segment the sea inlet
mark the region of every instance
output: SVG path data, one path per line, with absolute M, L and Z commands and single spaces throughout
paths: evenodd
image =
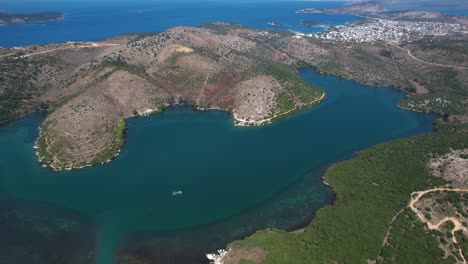
M 0 128 L 0 263 L 91 263 L 106 264 L 136 258 L 158 260 L 162 263 L 207 263 L 204 254 L 226 246 L 229 241 L 242 238 L 260 229 L 270 228 L 293 229 L 302 226 L 311 220 L 317 209 L 333 201 L 333 192 L 321 179 L 323 172 L 331 163 L 351 157 L 358 151 L 384 141 L 429 132 L 434 120 L 433 116 L 402 110 L 395 105 L 405 94 L 392 89 L 367 86 L 330 76 L 319 74 L 308 68 L 300 69 L 300 75 L 305 81 L 323 88 L 327 94 L 326 99 L 318 105 L 270 125 L 258 127 L 235 127 L 229 114 L 223 111 L 198 111 L 186 106 L 172 106 L 159 115 L 129 119 L 127 140 L 120 156 L 108 164 L 91 168 L 57 173 L 41 167 L 37 161 L 33 147 L 44 113 L 34 113 Z

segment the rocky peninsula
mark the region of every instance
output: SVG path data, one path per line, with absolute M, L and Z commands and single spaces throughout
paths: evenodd
M 298 60 L 280 52 L 264 41 L 270 37 L 280 37 L 271 33 L 251 29 L 238 25 L 219 23 L 213 23 L 200 28 L 186 27 L 177 27 L 159 34 L 123 36 L 96 43 L 69 43 L 23 48 L 12 55 L 5 51 L 2 63 L 16 69 L 14 73 L 23 76 L 21 85 L 18 79 L 4 75 L 2 81 L 10 86 L 22 86 L 25 93 L 35 91 L 37 97 L 26 104 L 22 101 L 15 107 L 11 107 L 11 117 L 23 106 L 26 111 L 38 103 L 51 112 L 41 126 L 41 134 L 36 145 L 39 158 L 43 164 L 56 170 L 80 168 L 110 161 L 118 152 L 124 141 L 125 129 L 125 118 L 160 111 L 170 104 L 189 103 L 200 109 L 223 109 L 233 113 L 234 122 L 239 125 L 262 125 L 319 102 L 325 96 L 321 90 L 302 81 L 295 70 Z M 5 98 L 14 90 L 2 91 Z

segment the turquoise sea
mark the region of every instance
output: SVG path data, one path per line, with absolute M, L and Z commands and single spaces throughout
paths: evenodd
M 0 128 L 0 263 L 93 263 L 104 264 L 128 261 L 133 258 L 147 259 L 154 263 L 207 263 L 204 254 L 226 246 L 229 241 L 243 238 L 259 229 L 270 228 L 295 229 L 308 223 L 317 209 L 333 201 L 333 192 L 320 180 L 324 171 L 331 163 L 352 157 L 357 151 L 387 140 L 430 132 L 435 117 L 400 109 L 395 105 L 405 95 L 392 89 L 367 86 L 330 76 L 319 74 L 305 67 L 299 71 L 303 80 L 325 89 L 328 98 L 320 104 L 274 124 L 261 127 L 235 127 L 228 113 L 221 111 L 197 111 L 187 106 L 170 107 L 160 114 L 148 117 L 129 119 L 127 140 L 121 155 L 109 164 L 87 169 L 56 173 L 43 168 L 37 162 L 33 148 L 39 125 L 47 113 L 34 113 Z M 268 28 L 271 20 L 290 25 L 293 30 L 315 30 L 300 27 L 301 18 L 329 24 L 340 24 L 356 18 L 346 16 L 306 15 L 293 13 L 298 8 L 339 4 L 308 2 L 242 3 L 224 2 L 197 4 L 187 2 L 159 4 L 118 2 L 112 6 L 91 2 L 65 4 L 55 1 L 25 5 L 8 0 L 3 7 L 20 12 L 47 10 L 65 11 L 65 20 L 59 22 L 0 26 L 0 45 L 13 46 L 71 40 L 95 40 L 122 33 L 163 30 L 174 25 L 196 25 L 219 20 L 241 23 L 254 27 Z M 173 196 L 172 191 L 183 190 L 183 195 Z

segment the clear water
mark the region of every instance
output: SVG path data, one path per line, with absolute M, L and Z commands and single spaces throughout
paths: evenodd
M 315 107 L 299 113 L 288 119 L 263 127 L 234 127 L 229 115 L 222 111 L 195 111 L 188 107 L 172 107 L 159 115 L 128 120 L 128 138 L 122 154 L 110 164 L 77 171 L 55 173 L 43 168 L 38 164 L 32 147 L 44 114 L 36 113 L 0 128 L 0 222 L 18 227 L 4 206 L 17 211 L 26 208 L 36 209 L 28 223 L 37 223 L 42 218 L 40 225 L 22 226 L 23 232 L 3 232 L 0 242 L 0 262 L 3 261 L 1 249 L 7 246 L 2 241 L 29 241 L 30 234 L 44 229 L 44 223 L 66 218 L 82 224 L 78 233 L 88 235 L 67 234 L 68 240 L 79 240 L 82 250 L 74 253 L 78 263 L 84 263 L 80 257 L 84 256 L 99 264 L 113 263 L 117 255 L 144 255 L 161 263 L 200 263 L 204 261 L 204 253 L 224 247 L 227 242 L 244 237 L 256 230 L 271 227 L 290 229 L 308 223 L 316 210 L 333 199 L 333 194 L 321 181 L 322 172 L 332 162 L 351 157 L 356 151 L 390 139 L 423 133 L 431 130 L 433 117 L 398 109 L 395 103 L 405 95 L 394 90 L 367 86 L 302 69 L 300 73 L 303 79 L 324 89 L 327 93 L 326 101 Z M 0 26 L 0 46 L 15 46 L 71 40 L 95 40 L 119 34 L 149 31 L 160 31 L 176 25 L 198 25 L 213 21 L 227 21 L 246 24 L 258 28 L 277 28 L 267 25 L 268 21 L 276 21 L 284 24 L 283 29 L 311 32 L 320 29 L 301 26 L 301 20 L 314 20 L 324 24 L 341 24 L 357 18 L 349 16 L 336 16 L 294 13 L 298 8 L 334 6 L 339 3 L 286 2 L 262 3 L 209 2 L 201 4 L 186 2 L 167 3 L 143 1 L 131 3 L 123 2 L 74 1 L 64 2 L 48 0 L 44 2 L 3 0 L 0 6 L 14 12 L 31 12 L 56 9 L 65 13 L 65 21 Z M 62 253 L 65 262 L 71 263 L 67 257 L 74 244 L 63 243 L 42 248 L 42 242 L 32 241 L 28 245 L 46 255 Z M 172 196 L 172 191 L 183 190 L 181 196 Z M 37 254 L 26 247 L 24 255 Z M 54 263 L 48 258 L 34 263 Z M 36 210 L 46 205 L 48 210 Z M 16 248 L 25 248 L 21 242 Z

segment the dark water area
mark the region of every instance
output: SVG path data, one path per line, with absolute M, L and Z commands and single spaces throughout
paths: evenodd
M 194 228 L 175 230 L 157 233 L 141 232 L 128 236 L 119 248 L 118 253 L 119 259 L 132 258 L 148 261 L 152 263 L 208 263 L 205 254 L 215 252 L 229 243 L 252 234 L 256 231 L 268 228 L 275 228 L 290 231 L 302 228 L 309 224 L 316 211 L 326 204 L 332 204 L 335 195 L 324 185 L 320 178 L 328 165 L 315 172 L 310 172 L 291 186 L 276 194 L 270 199 L 258 205 L 232 216 L 228 219 Z M 324 193 L 316 192 L 312 186 L 320 186 Z M 308 200 L 308 204 L 303 203 Z
M 392 11 L 398 11 L 415 10 L 419 10 L 431 12 L 438 12 L 449 15 L 458 16 L 468 16 L 468 5 L 465 4 L 464 6 L 460 8 L 456 8 L 456 7 L 452 5 L 453 6 L 447 5 L 449 6 L 440 5 L 442 6 L 429 6 L 413 8 L 393 8 L 389 10 Z
M 75 212 L 71 220 L 86 223 L 80 229 L 88 232 L 66 233 L 76 241 L 83 241 L 82 234 L 87 234 L 83 247 L 90 251 L 80 251 L 78 255 L 102 264 L 135 257 L 161 263 L 204 263 L 204 253 L 212 252 L 235 239 L 240 239 L 260 229 L 270 228 L 293 229 L 309 222 L 317 209 L 333 201 L 333 193 L 321 180 L 325 168 L 332 162 L 349 158 L 357 151 L 387 140 L 430 132 L 435 117 L 400 109 L 395 105 L 405 94 L 391 89 L 368 86 L 330 76 L 319 74 L 310 69 L 300 69 L 300 75 L 306 81 L 323 88 L 327 94 L 325 101 L 311 109 L 300 112 L 290 118 L 263 127 L 235 127 L 228 113 L 223 111 L 198 111 L 186 106 L 171 107 L 157 115 L 129 120 L 127 141 L 121 155 L 107 165 L 80 170 L 55 173 L 41 167 L 37 162 L 33 147 L 40 123 L 44 117 L 42 113 L 33 114 L 0 128 L 0 166 L 2 193 L 23 201 L 31 201 L 30 208 L 38 208 L 37 203 L 47 204 L 55 209 L 40 212 L 46 216 L 43 221 L 53 225 L 55 217 Z M 36 230 L 26 228 L 24 235 L 16 236 L 7 232 L 2 239 L 24 241 Z M 75 248 L 64 243 L 52 252 L 61 254 Z M 183 190 L 183 195 L 173 196 L 172 191 Z M 37 251 L 45 244 L 38 243 Z M 15 207 L 11 199 L 8 204 Z
M 68 263 L 73 264 L 94 263 L 95 238 L 94 233 L 94 224 L 90 219 L 72 210 L 68 210 L 45 203 L 28 201 L 26 202 L 8 198 L 4 194 L 0 198 L 0 263 L 27 263 L 50 264 Z
M 35 201 L 25 201 L 12 197 L 4 191 L 3 181 L 7 177 L 6 166 L 0 161 L 0 263 L 26 263 L 49 264 L 69 263 L 73 264 L 94 263 L 95 239 L 95 224 L 92 219 L 76 211 L 56 206 L 50 203 Z M 35 113 L 26 117 L 0 128 L 0 135 L 4 133 L 13 134 L 21 133 L 18 138 L 18 143 L 30 146 L 38 136 L 38 126 L 43 119 L 45 113 Z M 2 141 L 0 153 L 2 157 L 15 154 L 3 151 L 4 145 Z M 35 166 L 35 164 L 23 164 L 27 166 Z

